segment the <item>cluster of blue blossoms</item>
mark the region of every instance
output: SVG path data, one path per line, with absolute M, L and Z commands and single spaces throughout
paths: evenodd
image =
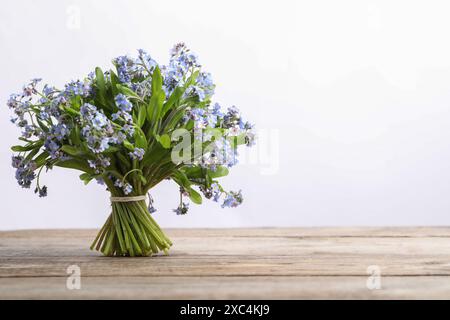
M 86 103 L 81 106 L 80 111 L 81 117 L 80 119 L 82 127 L 82 134 L 86 140 L 89 149 L 95 154 L 101 153 L 108 149 L 110 145 L 118 143 L 120 140 L 124 141 L 119 131 L 117 135 L 112 123 L 103 112 L 99 111 L 96 107 L 88 103 Z
M 91 155 L 87 162 L 97 175 L 94 179 L 103 184 L 101 175 L 106 172 L 112 161 L 107 152 L 110 148 L 123 146 L 125 140 L 133 141 L 136 126 L 133 111 L 133 104 L 125 94 L 120 93 L 114 96 L 114 112 L 106 114 L 102 109 L 94 105 L 96 95 L 95 74 L 91 73 L 83 80 L 77 80 L 67 83 L 61 91 L 47 84 L 40 90 L 36 89 L 42 79 L 32 79 L 20 93 L 11 95 L 6 105 L 13 110 L 14 115 L 11 120 L 22 130 L 22 140 L 34 147 L 40 145 L 49 158 L 44 165 L 50 167 L 59 161 L 67 160 L 72 157 L 62 147 L 71 143 L 75 129 L 80 128 L 80 132 L 74 134 L 84 141 Z M 139 50 L 136 58 L 121 56 L 113 60 L 120 84 L 132 90 L 142 101 L 152 95 L 152 74 L 157 66 L 161 70 L 162 86 L 167 99 L 177 87 L 187 86 L 182 98 L 198 101 L 200 106 L 187 108 L 181 124 L 193 121 L 194 130 L 201 132 L 200 137 L 203 141 L 210 141 L 209 149 L 193 164 L 214 171 L 220 166 L 233 167 L 237 162 L 237 151 L 230 142 L 229 137 L 244 139 L 247 146 L 253 145 L 255 141 L 252 125 L 242 119 L 238 109 L 234 106 L 225 110 L 218 104 L 210 105 L 209 99 L 214 93 L 215 86 L 210 73 L 201 71 L 197 56 L 182 43 L 173 47 L 168 65 L 159 65 L 145 50 Z M 30 188 L 32 181 L 40 176 L 34 173 L 43 164 L 34 162 L 32 157 L 27 157 L 19 150 L 20 154 L 12 157 L 12 165 L 16 170 L 16 179 L 21 187 Z M 218 201 L 223 198 L 222 207 L 234 207 L 243 202 L 241 192 L 226 192 L 216 183 L 212 183 L 210 189 L 200 189 L 206 197 Z M 125 195 L 133 193 L 133 186 L 128 182 L 109 176 L 116 187 L 121 189 Z M 130 160 L 140 161 L 144 158 L 145 149 L 136 147 L 126 152 Z M 189 204 L 181 201 L 179 207 L 174 210 L 177 214 L 186 214 Z M 213 139 L 214 132 L 208 129 L 219 129 L 227 133 L 219 139 Z M 47 195 L 47 186 L 38 186 L 35 191 L 41 196 Z M 198 72 L 194 82 L 188 82 L 194 71 Z M 105 79 L 111 80 L 112 73 L 104 72 Z M 154 212 L 153 201 L 149 206 L 149 211 Z M 74 103 L 79 105 L 76 109 L 71 109 Z
M 24 188 L 30 188 L 31 184 L 35 177 L 36 164 L 34 162 L 30 161 L 24 161 L 24 157 L 20 156 L 13 156 L 12 159 L 12 167 L 17 169 L 16 172 L 16 178 L 18 182 L 18 184 Z
M 186 120 L 190 119 L 194 121 L 194 128 L 201 133 L 195 137 L 204 141 L 210 141 L 209 147 L 203 154 L 202 158 L 195 162 L 195 164 L 214 171 L 220 165 L 225 165 L 230 168 L 238 163 L 238 156 L 237 149 L 232 146 L 228 138 L 235 136 L 245 140 L 246 146 L 251 146 L 255 144 L 255 135 L 253 131 L 253 126 L 248 122 L 244 122 L 238 110 L 235 106 L 228 108 L 226 113 L 222 112 L 221 106 L 217 102 L 214 106 L 207 108 L 196 108 L 189 111 Z M 206 128 L 227 129 L 228 135 L 213 138 L 215 133 L 205 130 Z
M 130 194 L 133 190 L 133 186 L 132 188 L 131 184 L 122 182 L 120 179 L 115 179 L 114 185 L 117 187 L 122 189 L 125 195 L 126 195 Z
M 168 96 L 176 87 L 184 85 L 186 80 L 188 79 L 187 74 L 195 68 L 199 68 L 202 66 L 197 62 L 198 58 L 196 54 L 191 52 L 184 43 L 179 43 L 172 49 L 170 61 L 168 65 L 162 68 L 162 70 L 164 77 L 164 90 Z M 191 95 L 198 96 L 199 101 L 204 101 L 207 96 L 213 95 L 215 86 L 212 80 L 211 74 L 206 72 L 200 72 L 196 80 L 195 84 L 189 87 L 185 94 L 187 96 Z

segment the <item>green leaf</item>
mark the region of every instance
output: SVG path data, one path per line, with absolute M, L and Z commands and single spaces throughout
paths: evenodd
M 184 93 L 186 89 L 183 87 L 177 87 L 172 93 L 165 104 L 164 105 L 161 113 L 161 117 L 164 117 L 167 112 L 174 107 L 176 107 L 180 99 Z
M 208 169 L 202 168 L 197 166 L 194 166 L 190 167 L 186 167 L 182 169 L 186 176 L 190 179 L 198 179 L 205 178 L 205 175 L 207 175 L 211 178 L 217 178 L 226 176 L 230 173 L 229 172 L 228 168 L 223 166 L 217 166 L 215 171 Z
M 68 145 L 63 145 L 61 148 L 62 151 L 72 156 L 79 156 L 83 154 L 83 152 L 79 149 L 75 147 Z
M 206 176 L 205 182 L 205 186 L 206 188 L 210 188 L 213 181 L 211 177 L 210 177 L 208 173 Z
M 127 87 L 120 84 L 117 84 L 116 87 L 120 93 L 121 93 L 129 97 L 134 98 L 141 100 L 141 98 L 131 89 Z
M 167 156 L 168 156 L 170 160 L 170 151 L 162 147 L 161 143 L 157 143 L 150 149 L 148 149 L 142 161 L 142 166 L 144 167 L 158 162 L 162 162 L 163 158 Z
M 44 132 L 48 132 L 49 130 L 45 123 L 43 122 L 38 118 L 36 118 L 36 120 L 39 126 Z
M 160 91 L 162 88 L 162 78 L 159 66 L 156 66 L 154 71 L 152 75 L 152 93 Z
M 191 183 L 187 177 L 182 171 L 178 170 L 176 170 L 172 175 L 172 177 L 174 180 L 176 182 L 181 186 L 187 190 L 189 188 L 190 188 Z
M 138 115 L 137 124 L 141 129 L 144 126 L 147 114 L 146 109 L 143 105 L 139 106 Z
M 202 198 L 200 194 L 198 192 L 191 188 L 190 187 L 188 191 L 190 200 L 196 204 L 202 204 Z
M 140 128 L 136 128 L 134 135 L 136 147 L 141 148 L 145 150 L 147 150 L 147 147 L 148 143 L 146 138 L 145 135 Z
M 194 166 L 190 167 L 185 167 L 181 169 L 189 179 L 196 179 L 203 178 L 205 169 L 198 166 Z
M 86 185 L 95 177 L 87 173 L 84 173 L 79 176 L 79 177 L 84 183 Z
M 246 143 L 246 133 L 243 133 L 237 136 L 231 136 L 227 137 L 227 139 L 230 143 L 232 148 L 236 148 L 237 146 L 242 145 Z
M 47 151 L 44 151 L 34 159 L 34 161 L 36 164 L 38 168 L 45 164 L 49 155 Z
M 119 152 L 118 152 L 114 154 L 120 162 L 121 163 L 121 167 L 128 168 L 132 165 L 131 164 L 129 157 L 125 156 L 123 153 Z
M 198 70 L 193 73 L 192 74 L 188 79 L 185 85 L 184 84 L 185 89 L 186 89 L 192 85 L 196 83 L 195 82 L 199 74 L 199 70 Z
M 123 175 L 115 170 L 109 170 L 104 173 L 106 173 L 110 174 L 116 178 L 121 180 L 123 179 Z
M 187 191 L 191 200 L 192 201 L 197 204 L 201 204 L 202 202 L 202 198 L 200 194 L 191 187 L 191 183 L 188 178 L 182 171 L 178 170 L 173 173 L 172 178 L 175 182 Z
M 96 84 L 98 91 L 98 96 L 102 104 L 105 104 L 106 98 L 106 85 L 103 71 L 98 67 L 95 69 L 96 79 Z
M 67 106 L 63 108 L 68 114 L 73 116 L 76 117 L 80 116 L 80 112 L 79 112 L 75 110 L 70 107 Z
M 221 177 L 226 176 L 229 174 L 229 171 L 227 167 L 222 166 L 218 166 L 215 171 L 211 170 L 208 169 L 208 175 L 212 178 L 217 178 Z
M 134 151 L 135 147 L 135 146 L 128 141 L 126 139 L 125 141 L 124 139 L 123 144 L 128 150 L 133 151 Z
M 112 93 L 114 98 L 119 92 L 117 88 L 117 84 L 120 82 L 117 75 L 116 74 L 113 70 L 110 70 L 111 88 Z
M 161 112 L 165 98 L 165 94 L 162 90 L 157 92 L 153 92 L 149 104 L 147 108 L 147 118 L 149 122 L 150 122 L 152 126 L 155 126 L 156 122 L 159 120 Z
M 34 141 L 28 139 L 23 137 L 18 137 L 19 140 L 29 143 L 33 143 Z
M 100 67 L 96 67 L 95 70 L 96 79 L 96 83 L 98 87 L 98 89 L 104 92 L 105 92 L 106 89 L 105 82 L 104 74 Z
M 70 138 L 73 144 L 78 145 L 81 143 L 79 128 L 78 126 L 73 126 L 75 127 L 71 130 L 70 137 Z
M 91 151 L 86 141 L 81 141 L 80 147 L 82 148 L 80 150 L 87 154 L 91 152 Z
M 55 163 L 55 166 L 63 167 L 65 168 L 69 168 L 86 172 L 92 174 L 94 174 L 93 170 L 84 160 L 76 159 L 70 159 L 68 160 L 61 160 Z
M 40 148 L 41 147 L 35 147 L 32 151 L 28 153 L 29 154 L 25 157 L 25 161 L 29 161 L 30 160 L 39 152 Z
M 139 177 L 141 181 L 144 185 L 146 185 L 148 181 L 147 180 L 142 174 L 139 174 Z
M 80 109 L 82 102 L 81 97 L 77 95 L 74 95 L 70 100 L 70 104 L 72 109 L 76 111 L 80 110 Z
M 166 149 L 169 149 L 171 145 L 171 139 L 169 135 L 168 134 L 164 134 L 160 136 L 158 140 L 162 146 Z
M 11 147 L 11 150 L 15 152 L 23 152 L 32 150 L 37 147 L 41 147 L 43 145 L 43 141 L 36 141 L 36 142 L 29 144 L 28 144 L 24 146 L 16 145 Z
M 11 150 L 14 152 L 21 152 L 28 151 L 33 149 L 31 146 L 31 148 L 23 146 L 17 145 L 13 146 L 12 145 Z
M 105 154 L 108 154 L 115 153 L 121 150 L 120 149 L 119 147 L 111 146 L 109 148 L 102 152 Z
M 147 107 L 147 118 L 154 128 L 161 115 L 162 110 L 165 99 L 165 93 L 162 89 L 162 78 L 159 67 L 157 65 L 152 76 L 152 95 L 149 103 Z
M 187 106 L 188 105 L 184 105 L 172 110 L 167 120 L 167 125 L 163 128 L 165 132 L 169 132 L 174 129 L 178 124 L 185 114 L 185 110 Z

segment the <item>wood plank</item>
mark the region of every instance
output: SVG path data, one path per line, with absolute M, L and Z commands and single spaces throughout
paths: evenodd
M 65 233 L 46 231 L 46 238 L 39 234 L 33 237 L 23 237 L 21 232 L 17 232 L 19 238 L 3 237 L 0 249 L 0 277 L 35 276 L 64 276 L 67 265 L 76 264 L 82 267 L 85 276 L 156 276 L 194 276 L 198 275 L 218 276 L 222 275 L 231 276 L 273 275 L 282 276 L 335 275 L 364 276 L 369 265 L 378 265 L 384 275 L 450 275 L 450 237 L 393 237 L 369 238 L 329 236 L 325 237 L 267 237 L 234 236 L 242 231 L 231 231 L 220 236 L 207 236 L 207 240 L 195 230 L 187 231 L 170 232 L 175 245 L 169 257 L 139 258 L 106 258 L 88 249 L 92 233 L 72 236 Z M 218 231 L 212 230 L 213 235 Z
M 325 298 L 396 298 L 413 297 L 432 298 L 449 297 L 450 271 L 450 227 L 423 227 L 419 228 L 269 228 L 247 229 L 170 229 L 166 231 L 175 243 L 170 255 L 147 258 L 107 258 L 88 249 L 96 230 L 29 230 L 0 232 L 0 298 L 67 297 L 105 298 L 130 297 L 155 298 Z M 66 270 L 69 265 L 78 265 L 81 269 L 83 289 L 78 292 L 65 290 Z M 367 268 L 372 265 L 380 266 L 384 289 L 373 292 L 365 287 Z
M 0 278 L 0 299 L 172 299 L 321 299 L 450 299 L 450 283 L 448 277 L 382 277 L 381 282 L 381 288 L 376 290 L 369 290 L 366 286 L 367 277 L 320 277 L 123 277 L 119 278 L 105 277 L 96 277 L 82 278 L 80 290 L 67 290 L 66 285 L 66 279 L 61 277 L 49 278 Z

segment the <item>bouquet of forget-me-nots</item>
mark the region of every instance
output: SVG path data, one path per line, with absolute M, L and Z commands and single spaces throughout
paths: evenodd
M 167 252 L 172 243 L 162 231 L 151 215 L 155 210 L 149 190 L 165 179 L 170 179 L 180 186 L 179 206 L 174 211 L 178 214 L 187 214 L 190 199 L 194 204 L 202 204 L 202 196 L 221 203 L 222 207 L 234 207 L 242 203 L 243 199 L 240 191 L 225 191 L 219 183 L 218 178 L 228 175 L 229 170 L 237 161 L 237 146 L 242 145 L 252 146 L 255 140 L 252 124 L 244 121 L 235 106 L 224 109 L 218 104 L 211 101 L 215 86 L 209 73 L 202 70 L 196 56 L 182 43 L 173 47 L 168 65 L 160 65 L 143 50 L 139 50 L 136 58 L 121 56 L 113 60 L 114 68 L 105 72 L 98 68 L 84 79 L 67 83 L 62 90 L 49 85 L 40 85 L 41 79 L 33 79 L 20 93 L 11 95 L 7 105 L 15 112 L 11 121 L 23 130 L 20 139 L 23 144 L 13 146 L 12 166 L 16 169 L 16 178 L 20 186 L 29 189 L 35 180 L 35 192 L 42 197 L 47 195 L 47 187 L 42 184 L 41 173 L 57 166 L 81 171 L 80 179 L 86 184 L 93 180 L 105 185 L 111 196 L 112 212 L 91 246 L 108 256 L 147 256 L 162 251 Z

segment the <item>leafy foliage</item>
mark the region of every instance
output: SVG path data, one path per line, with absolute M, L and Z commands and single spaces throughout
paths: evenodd
M 37 176 L 36 192 L 41 196 L 46 196 L 47 188 L 39 184 L 39 177 L 43 168 L 63 167 L 81 171 L 80 179 L 86 184 L 93 180 L 106 185 L 113 196 L 130 196 L 143 195 L 164 179 L 170 179 L 179 185 L 181 196 L 186 196 L 196 204 L 202 204 L 202 195 L 217 201 L 223 196 L 223 206 L 235 206 L 243 202 L 240 193 L 225 191 L 219 184 L 217 179 L 227 175 L 229 170 L 237 161 L 237 148 L 241 143 L 250 146 L 254 143 L 253 125 L 243 121 L 238 110 L 234 107 L 223 110 L 218 104 L 211 101 L 215 86 L 209 73 L 204 72 L 197 61 L 197 57 L 183 44 L 178 44 L 172 49 L 169 63 L 161 66 L 143 50 L 139 50 L 137 58 L 122 56 L 113 60 L 114 68 L 105 72 L 98 67 L 84 79 L 68 83 L 62 90 L 46 85 L 39 89 L 40 79 L 35 79 L 25 86 L 21 93 L 11 95 L 7 105 L 15 112 L 12 121 L 22 129 L 22 145 L 12 146 L 12 151 L 19 153 L 13 157 L 13 165 L 16 169 L 16 178 L 21 186 L 28 188 Z M 180 196 L 180 204 L 176 212 L 186 213 L 187 207 Z

